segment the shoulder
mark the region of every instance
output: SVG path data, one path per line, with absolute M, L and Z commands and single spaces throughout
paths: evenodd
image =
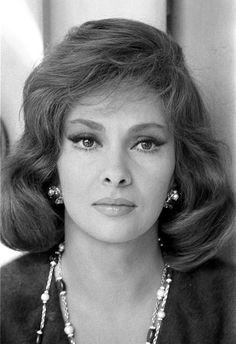
M 173 272 L 173 279 L 168 300 L 167 309 L 169 313 L 166 320 L 172 328 L 172 335 L 176 344 L 185 342 L 194 343 L 204 343 L 209 344 L 214 343 L 229 344 L 233 344 L 236 338 L 236 270 L 235 266 L 224 262 L 220 259 L 213 259 L 193 270 L 188 272 Z
M 205 319 L 208 315 L 210 321 L 210 317 L 219 316 L 221 315 L 225 321 L 229 314 L 233 315 L 233 305 L 236 306 L 236 267 L 219 259 L 212 259 L 194 270 L 189 272 L 180 274 L 178 278 L 179 287 L 180 289 L 191 304 L 195 305 L 196 310 L 199 304 L 199 314 L 204 313 Z M 236 308 L 235 306 L 234 313 Z
M 24 274 L 29 269 L 31 270 L 35 268 L 38 270 L 38 266 L 46 263 L 47 264 L 49 260 L 49 255 L 48 251 L 43 253 L 27 253 L 22 255 L 16 259 L 15 259 L 9 263 L 6 264 L 1 267 L 1 272 L 5 274 L 6 273 L 7 274 L 10 272 L 17 272 L 22 271 Z
M 212 295 L 216 295 L 219 291 L 221 293 L 224 289 L 224 292 L 228 291 L 229 292 L 233 291 L 233 287 L 236 281 L 236 274 L 235 276 L 236 269 L 235 265 L 226 262 L 219 258 L 215 258 L 210 260 L 204 264 L 197 268 L 191 271 L 184 273 L 180 273 L 179 276 L 180 281 L 184 284 L 191 285 L 194 289 L 198 290 L 202 290 L 209 291 Z
M 28 254 L 24 255 L 9 263 L 5 265 L 1 268 L 2 286 L 2 292 L 7 294 L 9 293 L 13 295 L 20 292 L 23 294 L 27 292 L 29 288 L 31 291 L 34 285 L 39 290 L 39 286 L 42 282 L 42 277 L 47 275 L 49 267 L 49 255 L 46 253 L 38 253 L 36 254 Z
M 8 343 L 13 343 L 17 339 L 17 343 L 26 343 L 30 342 L 29 334 L 35 334 L 39 324 L 41 309 L 41 301 L 40 297 L 45 287 L 49 270 L 49 255 L 45 253 L 28 254 L 21 257 L 2 267 L 1 272 L 1 306 L 2 320 L 4 319 L 1 326 L 1 337 L 6 339 Z M 27 337 L 29 341 L 25 341 Z

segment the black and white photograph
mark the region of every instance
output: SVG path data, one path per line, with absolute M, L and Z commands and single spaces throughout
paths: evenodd
M 236 209 L 235 205 L 236 179 L 236 0 L 2 0 L 1 81 L 1 205 L 0 248 L 1 306 L 0 344 L 236 344 Z

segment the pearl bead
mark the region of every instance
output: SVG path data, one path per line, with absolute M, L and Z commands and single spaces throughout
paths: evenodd
M 41 295 L 41 299 L 43 303 L 47 303 L 47 302 L 49 299 L 49 295 L 47 291 L 46 291 Z
M 164 310 L 160 309 L 162 310 L 159 310 L 157 314 L 158 320 L 161 320 L 165 318 L 165 314 Z
M 171 278 L 167 278 L 166 281 L 168 284 L 172 282 L 172 279 Z
M 159 299 L 160 301 L 163 297 L 165 292 L 164 289 L 160 289 L 162 288 L 158 289 L 157 294 L 158 301 Z
M 172 197 L 173 200 L 176 201 L 177 201 L 179 197 L 178 194 L 174 194 Z
M 72 337 L 74 334 L 74 329 L 72 325 L 70 324 L 72 323 L 66 323 L 65 326 L 64 331 L 67 335 L 68 337 Z
M 58 264 L 54 261 L 51 261 L 50 264 L 53 268 L 54 267 Z
M 62 243 L 60 243 L 58 250 L 59 248 L 59 252 L 63 252 L 64 250 L 64 244 Z
M 55 190 L 50 188 L 48 192 L 48 194 L 50 197 L 54 195 L 55 194 Z

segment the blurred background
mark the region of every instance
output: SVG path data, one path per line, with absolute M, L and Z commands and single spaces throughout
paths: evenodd
M 236 0 L 94 0 L 1 0 L 2 28 L 1 62 L 1 156 L 3 160 L 21 134 L 23 126 L 23 114 L 21 113 L 22 93 L 24 82 L 31 70 L 39 63 L 46 51 L 50 51 L 51 47 L 62 39 L 70 27 L 81 24 L 88 20 L 112 17 L 122 17 L 143 21 L 171 34 L 182 47 L 190 70 L 199 87 L 211 114 L 217 137 L 227 143 L 231 149 L 233 169 L 232 174 L 232 180 L 235 188 L 236 174 L 236 54 Z M 0 266 L 19 254 L 0 245 Z

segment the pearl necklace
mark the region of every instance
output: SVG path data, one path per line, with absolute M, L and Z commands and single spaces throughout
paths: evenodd
M 58 250 L 50 258 L 50 268 L 48 277 L 45 289 L 41 296 L 42 306 L 42 312 L 40 326 L 39 330 L 37 332 L 36 344 L 41 344 L 42 342 L 43 331 L 45 326 L 47 303 L 50 298 L 49 294 L 53 273 L 55 273 L 56 284 L 57 286 L 58 292 L 62 302 L 65 320 L 64 319 L 65 324 L 64 331 L 68 338 L 70 344 L 76 344 L 74 339 L 75 331 L 73 326 L 70 320 L 70 317 L 67 300 L 67 295 L 65 282 L 63 281 L 61 264 L 62 254 L 64 250 L 64 244 L 61 243 L 58 247 Z M 170 267 L 165 263 L 162 273 L 161 281 L 161 285 L 156 294 L 156 300 L 153 314 L 151 320 L 151 324 L 149 328 L 147 333 L 146 344 L 156 344 L 160 330 L 161 324 L 166 315 L 164 310 L 168 295 L 170 284 L 172 280 L 168 271 Z

